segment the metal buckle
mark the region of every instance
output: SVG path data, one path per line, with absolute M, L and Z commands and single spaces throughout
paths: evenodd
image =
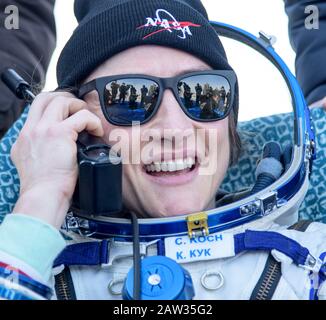
M 88 237 L 90 237 L 96 233 L 94 232 L 89 231 L 89 221 L 85 219 L 74 216 L 72 212 L 69 212 L 66 216 L 64 223 L 62 227 L 66 232 L 68 232 L 72 231 L 77 233 L 81 236 Z
M 69 212 L 66 216 L 63 226 L 63 230 L 64 229 L 67 231 L 76 231 L 80 229 L 80 228 L 85 229 L 89 229 L 89 222 L 85 219 L 84 219 L 74 216 L 72 212 Z
M 128 258 L 132 258 L 133 256 L 133 243 L 131 242 L 118 242 L 113 239 L 109 240 L 107 249 L 108 251 L 108 256 L 109 258 L 107 263 L 106 263 L 101 264 L 102 269 L 103 268 L 111 267 L 116 260 L 118 260 Z M 151 245 L 155 244 L 158 240 L 153 240 L 153 241 L 146 243 L 140 243 L 140 256 L 145 258 L 148 254 L 148 250 Z
M 315 257 L 310 254 L 307 257 L 307 258 L 304 265 L 302 267 L 307 270 L 311 271 L 314 273 L 319 273 L 323 264 L 323 261 L 320 259 L 315 258 Z
M 259 33 L 259 39 L 261 39 L 264 43 L 264 44 L 268 46 L 272 46 L 272 48 L 275 43 L 276 43 L 277 39 L 275 36 L 266 34 L 265 32 L 261 31 Z
M 191 215 L 186 218 L 188 230 L 188 235 L 190 239 L 201 236 L 205 236 L 209 234 L 208 225 L 208 218 L 207 213 L 203 212 L 202 212 L 195 214 Z
M 270 214 L 272 212 L 277 208 L 279 207 L 279 203 L 277 196 L 277 191 L 271 191 L 269 192 L 256 198 L 255 200 L 248 203 L 240 207 L 240 214 L 243 216 L 248 216 L 256 214 L 260 214 L 261 216 L 265 216 Z

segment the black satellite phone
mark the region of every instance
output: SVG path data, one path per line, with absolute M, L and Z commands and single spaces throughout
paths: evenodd
M 116 152 L 100 138 L 91 135 L 84 131 L 79 135 L 77 143 L 77 157 L 79 174 L 70 209 L 75 215 L 90 216 L 108 216 L 117 217 L 122 210 L 122 161 L 120 155 Z M 3 81 L 12 92 L 20 99 L 24 100 L 28 103 L 32 103 L 35 97 L 28 83 L 12 69 L 7 69 L 2 73 L 1 77 Z

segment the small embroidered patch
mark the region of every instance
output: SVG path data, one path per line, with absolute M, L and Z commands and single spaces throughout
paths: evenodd
M 146 18 L 147 20 L 146 24 L 138 27 L 137 29 L 148 28 L 158 28 L 158 30 L 152 32 L 144 37 L 143 36 L 143 40 L 144 40 L 158 33 L 162 32 L 167 31 L 171 33 L 175 32 L 179 32 L 178 38 L 182 39 L 186 39 L 188 35 L 189 36 L 193 36 L 191 32 L 190 27 L 201 27 L 201 25 L 197 24 L 187 21 L 180 22 L 170 13 L 166 10 L 162 9 L 158 9 L 156 12 L 156 17 L 153 18 L 149 17 Z M 167 17 L 162 18 L 163 14 Z

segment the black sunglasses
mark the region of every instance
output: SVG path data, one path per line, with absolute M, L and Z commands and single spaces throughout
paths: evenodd
M 235 86 L 237 79 L 234 71 L 228 70 L 210 70 L 189 73 L 169 78 L 161 78 L 152 76 L 136 74 L 118 75 L 98 78 L 81 86 L 78 92 L 78 97 L 82 98 L 91 91 L 96 90 L 98 93 L 102 110 L 106 118 L 111 124 L 119 126 L 131 126 L 133 122 L 140 122 L 140 124 L 144 124 L 151 120 L 155 115 L 160 105 L 165 89 L 171 89 L 174 95 L 185 114 L 193 120 L 201 122 L 208 122 L 221 120 L 228 116 L 233 105 L 234 101 Z

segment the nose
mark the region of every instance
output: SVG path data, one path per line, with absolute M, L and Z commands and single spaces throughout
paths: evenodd
M 193 128 L 193 121 L 184 113 L 174 95 L 171 90 L 168 89 L 164 92 L 162 100 L 156 115 L 152 121 L 152 125 L 157 129 L 173 129 L 173 130 L 177 129 L 182 131 Z
M 195 123 L 184 113 L 170 88 L 164 91 L 162 100 L 156 115 L 154 117 L 149 123 L 150 129 L 154 129 L 156 133 L 156 137 L 160 138 L 162 150 L 160 151 L 167 152 L 183 152 L 194 147 L 195 143 Z M 169 154 L 163 156 L 169 161 Z

